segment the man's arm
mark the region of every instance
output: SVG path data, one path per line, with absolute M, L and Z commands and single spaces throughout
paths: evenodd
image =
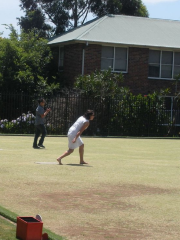
M 42 114 L 40 114 L 41 118 L 43 118 L 52 110 L 49 108 Z

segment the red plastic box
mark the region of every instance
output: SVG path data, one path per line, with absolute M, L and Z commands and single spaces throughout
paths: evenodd
M 17 238 L 21 240 L 41 240 L 42 238 L 43 222 L 42 222 L 37 219 L 33 217 L 17 217 L 17 223 L 16 234 L 16 238 Z

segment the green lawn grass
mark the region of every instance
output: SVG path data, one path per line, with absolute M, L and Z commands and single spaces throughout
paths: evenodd
M 89 162 L 89 166 L 80 166 L 77 149 L 71 156 L 63 159 L 63 166 L 52 164 L 37 164 L 34 162 L 46 162 L 55 163 L 57 157 L 67 149 L 67 138 L 63 137 L 46 137 L 45 142 L 46 149 L 36 150 L 32 148 L 33 137 L 13 136 L 0 136 L 0 172 L 0 205 L 22 216 L 34 216 L 39 213 L 43 218 L 44 227 L 49 229 L 59 235 L 64 236 L 71 240 L 88 240 L 115 239 L 132 240 L 130 239 L 174 240 L 178 239 L 180 234 L 180 217 L 179 213 L 180 193 L 180 183 L 179 179 L 180 169 L 180 142 L 176 139 L 145 139 L 111 138 L 83 138 L 85 145 L 85 161 Z
M 16 237 L 16 226 L 4 219 L 0 218 L 0 240 L 17 240 Z

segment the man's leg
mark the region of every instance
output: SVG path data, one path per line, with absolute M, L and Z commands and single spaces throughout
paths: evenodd
M 37 126 L 35 126 L 35 135 L 33 145 L 34 149 L 35 148 L 39 147 L 37 145 L 37 141 L 41 133 L 41 132 Z
M 41 134 L 42 134 L 40 139 L 38 145 L 43 145 L 44 139 L 47 133 L 45 126 L 42 124 L 38 126 L 40 127 L 39 128 L 41 132 Z

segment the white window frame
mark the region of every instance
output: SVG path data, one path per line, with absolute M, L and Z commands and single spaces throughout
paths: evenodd
M 172 66 L 171 78 L 165 78 L 161 77 L 162 72 L 161 74 L 162 66 L 165 65 L 171 65 L 169 64 L 162 64 L 162 52 L 168 52 L 167 50 L 163 50 L 149 49 L 149 51 L 153 50 L 161 52 L 160 53 L 160 63 L 159 61 L 160 68 L 159 73 L 159 77 L 152 77 L 148 76 L 148 79 L 155 79 L 170 80 L 175 80 L 174 75 L 174 67 L 176 66 L 180 66 L 180 65 L 175 65 L 174 63 L 175 53 L 179 52 L 177 51 L 170 51 L 169 52 L 174 53 L 173 54 L 172 61 L 171 67 Z M 148 66 L 149 68 L 150 64 L 154 64 L 153 63 L 149 63 L 148 61 Z
M 111 72 L 117 73 L 121 73 L 119 72 L 124 73 L 128 73 L 128 64 L 129 50 L 127 47 L 121 47 L 115 46 L 117 47 L 113 46 L 104 45 L 101 47 L 113 47 L 114 53 L 114 57 L 112 58 L 104 58 L 107 59 L 112 59 L 113 61 L 113 68 Z M 116 71 L 114 70 L 115 64 L 115 56 L 116 52 L 115 49 L 118 48 L 125 48 L 126 50 L 127 55 L 126 64 L 126 70 L 124 71 Z M 101 69 L 101 71 L 105 71 L 108 69 Z M 101 55 L 101 59 L 102 61 L 102 57 Z

